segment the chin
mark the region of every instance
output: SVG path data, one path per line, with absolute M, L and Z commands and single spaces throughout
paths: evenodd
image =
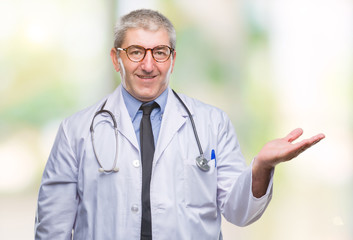
M 136 94 L 135 98 L 136 98 L 141 101 L 146 102 L 151 101 L 155 99 L 157 95 L 158 94 L 153 91 L 149 90 L 143 90 L 135 92 Z

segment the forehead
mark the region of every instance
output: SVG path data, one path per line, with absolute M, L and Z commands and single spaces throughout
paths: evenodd
M 123 42 L 121 46 L 125 48 L 132 45 L 138 45 L 142 46 L 146 48 L 152 48 L 158 45 L 165 45 L 169 46 L 170 42 L 168 33 L 165 29 L 161 28 L 157 30 L 148 30 L 141 28 L 133 28 L 127 30 L 124 41 Z

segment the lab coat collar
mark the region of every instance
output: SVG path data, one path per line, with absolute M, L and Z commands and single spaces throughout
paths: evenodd
M 167 102 L 163 116 L 161 125 L 160 134 L 158 138 L 157 145 L 155 151 L 154 162 L 156 163 L 172 139 L 178 131 L 183 125 L 186 121 L 188 117 L 187 113 L 170 88 L 168 86 L 168 95 Z M 116 118 L 118 126 L 118 130 L 123 136 L 127 138 L 134 147 L 139 151 L 139 146 L 128 111 L 124 102 L 122 94 L 121 85 L 119 85 L 113 93 L 108 96 L 105 108 L 113 113 Z M 183 96 L 181 96 L 184 102 L 187 106 L 192 115 L 194 115 L 194 109 L 188 105 Z
M 166 106 L 161 125 L 160 133 L 155 151 L 154 164 L 156 164 L 164 151 L 178 131 L 185 123 L 187 119 L 188 115 L 187 113 L 170 88 L 168 88 L 168 97 Z M 188 107 L 192 115 L 194 110 Z M 187 105 L 185 101 L 183 102 Z
M 121 85 L 119 85 L 113 93 L 109 95 L 106 103 L 105 108 L 113 113 L 117 121 L 118 129 L 119 132 L 130 141 L 130 142 L 139 152 L 139 146 L 133 127 L 131 120 L 122 95 Z

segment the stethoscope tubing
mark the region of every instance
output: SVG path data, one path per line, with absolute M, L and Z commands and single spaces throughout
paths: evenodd
M 92 120 L 90 128 L 91 136 L 91 140 L 94 153 L 95 156 L 100 167 L 99 170 L 99 172 L 118 172 L 119 170 L 119 168 L 117 168 L 118 152 L 118 133 L 117 122 L 112 112 L 108 110 L 103 109 L 106 103 L 106 100 L 100 110 L 96 112 Z M 110 116 L 113 121 L 114 130 L 115 134 L 116 146 L 116 151 L 114 161 L 111 169 L 106 170 L 102 165 L 101 161 L 100 161 L 97 153 L 95 148 L 94 139 L 94 131 L 93 124 L 94 126 L 94 121 L 97 115 L 102 114 L 102 113 L 106 113 L 110 115 Z
M 98 172 L 104 172 L 108 173 L 113 172 L 118 172 L 119 168 L 117 167 L 118 153 L 118 131 L 116 118 L 112 112 L 104 109 L 105 103 L 106 105 L 107 100 L 106 99 L 99 111 L 96 112 L 93 117 L 92 120 L 90 127 L 91 138 L 94 154 L 98 163 L 100 167 Z M 96 151 L 94 141 L 94 126 L 93 128 L 95 118 L 99 115 L 105 113 L 107 113 L 110 117 L 112 119 L 115 133 L 116 143 L 116 150 L 115 157 L 113 165 L 111 169 L 104 169 Z M 208 171 L 210 168 L 208 164 L 208 160 L 204 158 L 204 154 L 202 148 L 197 131 L 192 115 L 184 102 L 177 93 L 173 90 L 172 90 L 175 96 L 182 105 L 183 107 L 186 111 L 188 115 L 191 122 L 194 135 L 196 140 L 200 155 L 196 159 L 196 163 L 199 168 L 203 171 Z
M 183 106 L 187 113 L 190 119 L 192 126 L 194 134 L 198 147 L 200 155 L 201 156 L 203 156 L 203 152 L 200 141 L 198 135 L 197 130 L 195 125 L 194 120 L 187 106 L 186 105 L 175 91 L 172 89 L 173 92 L 176 97 Z

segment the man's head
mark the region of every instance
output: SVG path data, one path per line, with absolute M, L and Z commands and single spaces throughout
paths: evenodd
M 169 77 L 173 70 L 176 52 L 174 51 L 176 39 L 174 27 L 168 19 L 156 11 L 142 9 L 134 11 L 122 17 L 120 22 L 115 29 L 115 37 L 114 46 L 111 51 L 111 57 L 116 71 L 120 72 L 123 87 L 133 96 L 138 99 L 145 102 L 154 100 L 167 88 L 169 81 Z M 162 47 L 160 46 L 167 46 L 162 48 L 167 49 L 168 58 L 160 60 L 162 52 L 158 50 Z M 142 56 L 137 62 L 134 56 L 139 56 Z
M 126 35 L 127 30 L 135 28 L 141 28 L 146 30 L 155 31 L 159 29 L 165 29 L 168 33 L 170 41 L 170 47 L 175 49 L 176 45 L 176 33 L 174 27 L 168 18 L 156 11 L 151 10 L 147 9 L 139 9 L 141 10 L 136 10 L 129 13 L 121 17 L 120 21 L 115 27 L 115 33 L 114 48 L 121 48 Z

